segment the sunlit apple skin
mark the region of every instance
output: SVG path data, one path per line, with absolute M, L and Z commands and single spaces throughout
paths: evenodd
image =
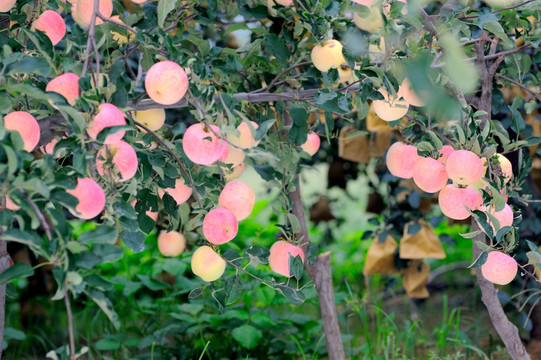
M 239 178 L 243 173 L 245 169 L 245 162 L 233 167 L 230 171 L 225 171 L 224 177 L 226 181 L 230 181 Z
M 210 246 L 201 246 L 192 254 L 191 263 L 191 268 L 193 273 L 201 278 L 203 281 L 210 282 L 217 280 L 223 275 L 226 267 L 226 263 Z
M 183 149 L 187 157 L 193 162 L 200 165 L 210 165 L 218 161 L 227 148 L 227 143 L 221 139 L 217 138 L 214 133 L 219 134 L 220 130 L 216 125 L 209 125 L 210 129 L 206 129 L 204 124 L 199 123 L 189 126 L 184 135 L 182 143 Z
M 185 182 L 183 178 L 178 178 L 175 182 L 175 188 L 167 188 L 164 190 L 158 188 L 158 193 L 160 197 L 163 197 L 165 191 L 176 201 L 177 205 L 181 205 L 189 199 L 193 191 L 192 187 L 188 186 Z
M 138 111 L 135 111 L 134 115 L 134 119 L 138 122 L 144 125 L 152 131 L 156 131 L 160 129 L 165 123 L 166 115 L 165 109 L 160 108 L 151 109 Z
M 159 213 L 158 212 L 154 212 L 149 209 L 144 213 L 153 220 L 156 221 L 159 215 Z M 131 203 L 132 207 L 134 207 L 134 209 L 137 202 L 137 201 L 135 198 Z
M 96 140 L 99 133 L 107 127 L 126 125 L 124 113 L 114 105 L 105 103 L 99 105 L 97 114 L 94 117 L 90 123 L 87 132 L 90 137 Z M 120 131 L 116 133 L 108 136 L 104 140 L 104 144 L 112 144 L 121 140 L 125 134 L 125 131 Z
M 20 135 L 23 140 L 24 144 L 24 150 L 30 152 L 36 147 L 39 142 L 40 138 L 40 129 L 39 125 L 37 121 L 30 113 L 22 111 L 16 111 L 8 114 L 4 116 L 4 125 L 7 130 L 15 131 L 19 132 Z
M 221 193 L 218 200 L 218 205 L 223 208 L 230 210 L 236 217 L 238 221 L 240 221 L 248 217 L 252 212 L 255 202 L 255 194 L 252 188 L 247 184 L 241 181 L 234 180 L 227 183 Z
M 421 107 L 426 105 L 425 101 L 424 101 L 418 97 L 418 96 L 414 91 L 409 81 L 410 80 L 406 78 L 402 83 L 397 94 L 398 96 L 402 96 L 406 102 L 412 105 L 417 107 Z
M 488 208 L 484 206 L 479 206 L 479 210 L 483 211 L 487 211 L 497 219 L 500 226 L 499 229 L 508 226 L 512 226 L 514 218 L 514 214 L 512 208 L 506 203 L 504 207 L 501 211 L 495 211 L 494 207 Z M 491 226 L 494 232 L 496 229 L 494 223 L 488 217 L 488 222 Z
M 480 206 L 479 199 L 475 190 L 469 187 L 464 188 L 460 188 L 453 184 L 447 184 L 440 192 L 438 198 L 439 205 L 444 215 L 455 220 L 464 220 L 471 216 L 466 207 L 473 211 L 477 209 Z
M 311 156 L 315 155 L 319 149 L 321 141 L 319 135 L 313 132 L 312 132 L 308 134 L 307 139 L 305 143 L 301 145 L 301 149 L 307 153 Z
M 378 90 L 383 96 L 385 100 L 374 100 L 373 102 L 374 110 L 377 116 L 386 121 L 394 121 L 399 119 L 405 116 L 409 109 L 409 105 L 406 101 L 392 98 L 387 92 L 384 88 Z
M 218 208 L 212 210 L 204 216 L 202 229 L 205 237 L 210 243 L 217 245 L 222 245 L 232 240 L 237 235 L 238 229 L 238 221 L 234 214 L 230 210 L 223 208 Z
M 509 182 L 513 175 L 512 165 L 510 161 L 503 155 L 498 153 L 496 155 L 498 159 L 498 162 L 501 168 L 504 177 L 504 181 L 505 183 Z
M 249 149 L 259 144 L 259 141 L 255 141 L 254 136 L 252 136 L 251 130 L 249 126 L 246 122 L 242 122 L 237 128 L 239 135 L 233 134 L 228 137 L 229 142 L 234 145 L 242 149 Z M 258 130 L 259 125 L 251 120 L 251 125 L 253 126 L 254 130 Z
M 417 153 L 417 148 L 412 145 L 408 145 L 400 142 L 396 142 L 387 150 L 386 163 L 390 173 L 395 176 L 406 179 L 412 178 L 415 164 L 420 158 Z
M 342 53 L 343 45 L 339 41 L 332 39 L 328 39 L 323 45 L 317 44 L 312 50 L 311 55 L 311 59 L 314 65 L 319 71 L 324 72 L 328 72 L 332 68 L 337 68 L 343 63 L 347 63 L 344 58 Z
M 486 261 L 481 267 L 481 271 L 485 279 L 497 285 L 505 285 L 511 282 L 515 277 L 518 271 L 518 265 L 515 259 L 504 253 L 497 251 L 490 251 Z
M 104 190 L 101 187 L 97 182 L 90 178 L 78 178 L 77 185 L 74 189 L 66 190 L 66 192 L 76 197 L 79 201 L 78 205 L 73 209 L 68 209 L 72 214 L 78 218 L 87 220 L 96 217 L 102 212 L 105 207 L 106 198 Z
M 0 3 L 0 13 L 2 13 L 10 11 L 14 6 L 16 2 L 16 0 L 1 0 Z
M 129 180 L 136 174 L 138 167 L 138 161 L 136 152 L 131 145 L 123 141 L 118 142 L 113 144 L 107 144 L 98 151 L 96 159 L 96 166 L 99 174 L 103 177 L 109 178 L 111 175 L 116 182 L 123 182 Z M 112 159 L 113 169 L 106 168 L 107 162 L 106 160 L 109 155 Z
M 449 155 L 446 162 L 446 168 L 448 176 L 455 184 L 464 186 L 469 185 L 475 182 L 483 176 L 485 172 L 485 169 L 483 165 L 483 160 L 474 153 L 468 150 L 457 150 Z
M 89 26 L 92 16 L 94 4 L 94 0 L 78 0 L 76 6 L 77 18 L 73 17 L 75 21 L 79 20 L 78 24 L 85 28 Z M 99 10 L 100 14 L 107 18 L 111 17 L 113 10 L 113 5 L 112 0 L 99 0 Z M 95 22 L 96 25 L 104 23 L 100 18 L 96 17 Z
M 9 197 L 10 196 L 6 196 L 6 209 L 14 211 L 16 211 L 20 209 L 20 206 L 14 203 Z M 0 203 L 0 212 L 2 209 L 2 207 Z
M 234 147 L 228 144 L 227 148 L 225 150 L 219 160 L 226 164 L 230 164 L 234 168 L 238 166 L 244 162 L 245 158 L 245 153 L 240 149 Z
M 157 241 L 159 250 L 162 255 L 166 257 L 175 257 L 180 255 L 185 249 L 186 245 L 186 241 L 183 235 L 176 231 L 169 231 L 171 232 L 162 231 L 159 236 Z
M 439 191 L 447 184 L 448 178 L 445 166 L 440 162 L 432 158 L 424 158 L 420 157 L 415 164 L 413 172 L 413 179 L 416 185 L 422 190 L 428 193 L 435 193 Z
M 64 97 L 71 106 L 75 105 L 75 102 L 79 95 L 80 90 L 78 82 L 79 80 L 79 76 L 73 73 L 66 73 L 56 77 L 49 82 L 46 87 L 46 92 L 54 92 L 58 93 Z
M 439 155 L 438 160 L 439 161 L 444 165 L 446 165 L 447 160 L 450 154 L 456 151 L 452 146 L 448 145 L 444 145 L 439 151 Z
M 363 5 L 369 8 L 369 15 L 363 18 L 358 14 L 354 12 L 353 20 L 355 24 L 359 29 L 372 33 L 379 31 L 383 25 L 383 19 L 381 13 L 381 3 L 377 1 L 357 1 L 353 0 L 353 2 Z
M 53 46 L 58 44 L 64 37 L 66 32 L 66 28 L 64 20 L 61 15 L 51 10 L 45 10 L 40 16 L 33 24 L 31 29 L 43 31 L 47 36 L 50 40 Z
M 151 99 L 160 104 L 165 105 L 171 105 L 181 100 L 185 95 L 188 89 L 189 84 L 187 75 L 181 66 L 171 61 L 161 61 L 151 66 L 146 75 L 145 82 L 145 89 Z
M 299 247 L 289 243 L 287 241 L 279 240 L 274 243 L 270 248 L 269 263 L 272 271 L 283 276 L 287 277 L 291 277 L 289 269 L 289 255 L 295 257 L 299 255 L 304 263 L 304 254 L 303 250 Z

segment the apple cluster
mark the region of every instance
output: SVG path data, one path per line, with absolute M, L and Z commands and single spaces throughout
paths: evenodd
M 483 205 L 482 190 L 489 190 L 484 178 L 490 159 L 480 157 L 471 151 L 462 149 L 456 150 L 448 145 L 443 146 L 434 157 L 419 157 L 417 148 L 413 145 L 400 142 L 395 142 L 389 149 L 386 156 L 386 162 L 389 172 L 394 176 L 405 179 L 412 179 L 421 190 L 428 193 L 438 193 L 438 203 L 444 215 L 455 220 L 464 220 L 470 217 L 470 211 L 479 210 L 490 214 L 488 222 L 492 227 L 494 232 L 506 226 L 512 226 L 514 217 L 511 207 L 507 203 L 501 211 L 495 211 L 494 205 Z M 510 282 L 514 277 L 517 271 L 516 261 L 508 255 L 498 252 L 490 252 L 487 261 L 482 267 L 485 278 L 497 284 L 502 284 L 501 276 Z M 496 154 L 495 159 L 501 170 L 503 180 L 506 184 L 513 176 L 511 163 L 503 154 Z M 496 219 L 496 224 L 490 219 Z M 514 267 L 508 267 L 514 263 Z M 490 255 L 497 253 L 501 255 Z

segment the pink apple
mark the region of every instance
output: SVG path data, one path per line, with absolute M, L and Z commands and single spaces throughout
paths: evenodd
M 301 145 L 302 150 L 306 152 L 311 156 L 315 155 L 319 149 L 320 145 L 320 139 L 319 135 L 313 132 L 310 132 L 307 137 L 307 139 L 305 143 Z
M 455 220 L 463 220 L 469 218 L 470 214 L 466 208 L 472 210 L 476 210 L 480 206 L 479 199 L 475 190 L 470 187 L 460 188 L 453 184 L 450 184 L 443 187 L 439 194 L 438 201 L 443 214 L 448 217 Z
M 37 30 L 43 31 L 47 36 L 50 40 L 53 46 L 58 44 L 62 39 L 65 35 L 66 31 L 66 26 L 64 20 L 61 15 L 56 12 L 52 10 L 45 10 L 40 16 L 32 25 L 32 29 Z
M 192 194 L 193 189 L 185 183 L 184 178 L 177 178 L 175 182 L 175 188 L 166 188 L 165 191 L 176 201 L 177 205 L 180 205 L 187 201 Z M 158 188 L 158 193 L 161 198 L 164 194 L 164 190 Z
M 408 145 L 400 142 L 396 142 L 387 150 L 386 161 L 387 167 L 392 175 L 406 179 L 412 178 L 415 164 L 420 158 L 417 153 L 417 148 L 412 145 Z
M 455 152 L 455 150 L 452 146 L 446 145 L 444 145 L 439 151 L 439 156 L 438 161 L 439 161 L 444 165 L 446 165 L 447 160 L 450 154 Z
M 428 193 L 435 193 L 439 191 L 447 184 L 448 178 L 445 166 L 440 162 L 432 158 L 421 158 L 415 164 L 413 172 L 413 179 L 416 185 L 422 190 Z
M 16 131 L 18 132 L 23 140 L 24 146 L 24 150 L 30 152 L 36 147 L 39 142 L 40 138 L 40 129 L 39 125 L 37 121 L 32 115 L 27 112 L 21 111 L 16 111 L 8 114 L 4 116 L 4 125 L 7 130 Z
M 60 75 L 53 79 L 47 84 L 46 89 L 47 92 L 54 92 L 58 93 L 64 97 L 71 106 L 75 105 L 75 101 L 79 96 L 80 89 L 78 84 L 79 76 L 73 73 L 66 73 L 61 75 Z
M 99 105 L 97 113 L 89 125 L 87 132 L 91 138 L 96 139 L 99 133 L 100 132 L 107 127 L 126 125 L 124 113 L 114 105 L 105 103 Z M 120 131 L 116 133 L 108 136 L 104 140 L 105 145 L 115 143 L 121 140 L 125 134 L 125 131 Z
M 105 200 L 106 202 L 105 192 L 97 182 L 90 178 L 78 178 L 77 185 L 73 190 L 66 190 L 66 192 L 77 198 L 79 202 L 75 209 L 68 209 L 76 217 L 87 220 L 95 217 L 101 213 L 105 207 Z
M 276 273 L 287 277 L 291 277 L 289 269 L 289 259 L 290 255 L 293 257 L 300 256 L 304 263 L 304 254 L 303 250 L 299 247 L 282 240 L 278 240 L 272 245 L 270 249 L 269 264 L 272 270 Z
M 180 255 L 184 250 L 186 246 L 186 241 L 183 235 L 176 231 L 169 231 L 171 232 L 162 231 L 158 238 L 158 248 L 160 252 L 163 256 L 170 257 L 176 257 Z
M 201 123 L 197 123 L 189 126 L 184 135 L 182 143 L 183 149 L 187 157 L 193 162 L 200 165 L 209 165 L 214 163 L 219 160 L 222 155 L 227 148 L 227 143 L 221 139 L 217 138 L 215 134 L 219 134 L 220 128 L 214 125 L 209 125 L 209 127 Z
M 485 168 L 483 164 L 483 160 L 474 153 L 468 150 L 457 150 L 449 155 L 446 162 L 446 169 L 449 177 L 456 185 L 469 185 L 482 178 L 485 172 Z
M 255 202 L 255 194 L 252 188 L 248 184 L 234 179 L 226 184 L 219 197 L 218 203 L 220 207 L 230 210 L 236 217 L 238 221 L 240 221 L 248 217 L 252 212 Z
M 504 253 L 497 251 L 490 251 L 488 255 L 486 262 L 481 266 L 481 270 L 483 277 L 494 284 L 505 285 L 511 282 L 515 277 L 518 271 L 518 265 L 515 259 Z
M 206 239 L 211 243 L 217 245 L 225 244 L 233 239 L 237 235 L 238 229 L 238 220 L 232 212 L 223 208 L 218 208 L 213 210 L 212 210 L 204 217 L 203 224 L 203 233 Z
M 145 89 L 151 99 L 160 104 L 165 105 L 170 105 L 178 102 L 185 96 L 189 85 L 187 76 L 183 68 L 179 65 L 171 61 L 161 61 L 151 66 L 146 75 L 145 82 Z
M 136 174 L 138 167 L 138 161 L 136 152 L 129 144 L 123 141 L 112 144 L 105 144 L 104 147 L 99 150 L 96 159 L 96 166 L 99 174 L 103 177 L 111 177 L 118 182 L 123 182 L 129 180 Z M 112 169 L 108 163 L 107 159 L 112 162 Z

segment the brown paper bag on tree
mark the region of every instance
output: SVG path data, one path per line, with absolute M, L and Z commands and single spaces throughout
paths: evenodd
M 379 240 L 380 236 L 378 234 L 374 239 L 367 253 L 365 264 L 363 270 L 363 275 L 384 274 L 392 274 L 399 273 L 399 271 L 394 264 L 395 252 L 398 246 L 395 240 L 388 234 L 382 244 Z
M 419 223 L 411 222 L 407 224 L 404 229 L 404 233 L 400 243 L 400 251 L 399 255 L 401 259 L 422 259 L 426 258 L 441 259 L 445 258 L 446 256 L 438 237 L 430 226 L 423 220 L 419 220 Z
M 370 135 L 369 147 L 370 151 L 370 157 L 383 157 L 386 151 L 387 151 L 391 144 L 392 132 L 384 131 L 376 131 Z
M 348 134 L 358 130 L 351 127 L 346 127 L 341 130 L 339 140 L 339 157 L 351 161 L 357 162 L 368 163 L 370 159 L 370 154 L 368 142 L 367 135 L 363 134 L 354 135 L 348 138 Z
M 429 265 L 419 260 L 414 260 L 410 262 L 409 268 L 407 268 L 403 278 L 403 286 L 407 293 L 410 298 L 427 298 L 429 295 L 428 289 L 426 288 L 426 284 L 428 280 L 430 269 Z
M 373 103 L 370 103 L 369 107 L 369 111 L 366 118 L 366 124 L 367 130 L 371 131 L 372 132 L 377 131 L 388 132 L 392 132 L 392 128 L 390 127 L 388 122 L 383 120 L 377 116 L 374 110 Z

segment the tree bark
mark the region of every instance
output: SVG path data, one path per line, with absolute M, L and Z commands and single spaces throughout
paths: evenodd
M 510 356 L 515 360 L 530 360 L 530 357 L 521 341 L 517 327 L 509 321 L 502 307 L 497 295 L 498 291 L 493 284 L 484 278 L 481 272 L 481 268 L 479 266 L 476 270 L 477 279 L 482 295 L 482 300 L 486 307 L 494 327 L 503 341 Z M 482 232 L 474 238 L 473 247 L 473 252 L 475 260 L 480 255 L 482 251 L 475 243 L 475 241 L 485 242 L 485 236 Z M 472 219 L 472 231 L 480 230 L 479 226 L 476 221 Z
M 314 263 L 310 264 L 305 260 L 305 267 L 310 277 L 314 282 L 320 304 L 321 316 L 323 322 L 328 356 L 329 360 L 345 360 L 345 354 L 337 316 L 332 279 L 330 251 L 319 255 Z M 300 192 L 300 180 L 297 174 L 297 185 L 294 191 L 289 194 L 291 200 L 294 206 L 292 212 L 299 220 L 301 227 L 301 232 L 297 235 L 302 237 L 302 247 L 306 257 L 308 256 L 309 235 Z

